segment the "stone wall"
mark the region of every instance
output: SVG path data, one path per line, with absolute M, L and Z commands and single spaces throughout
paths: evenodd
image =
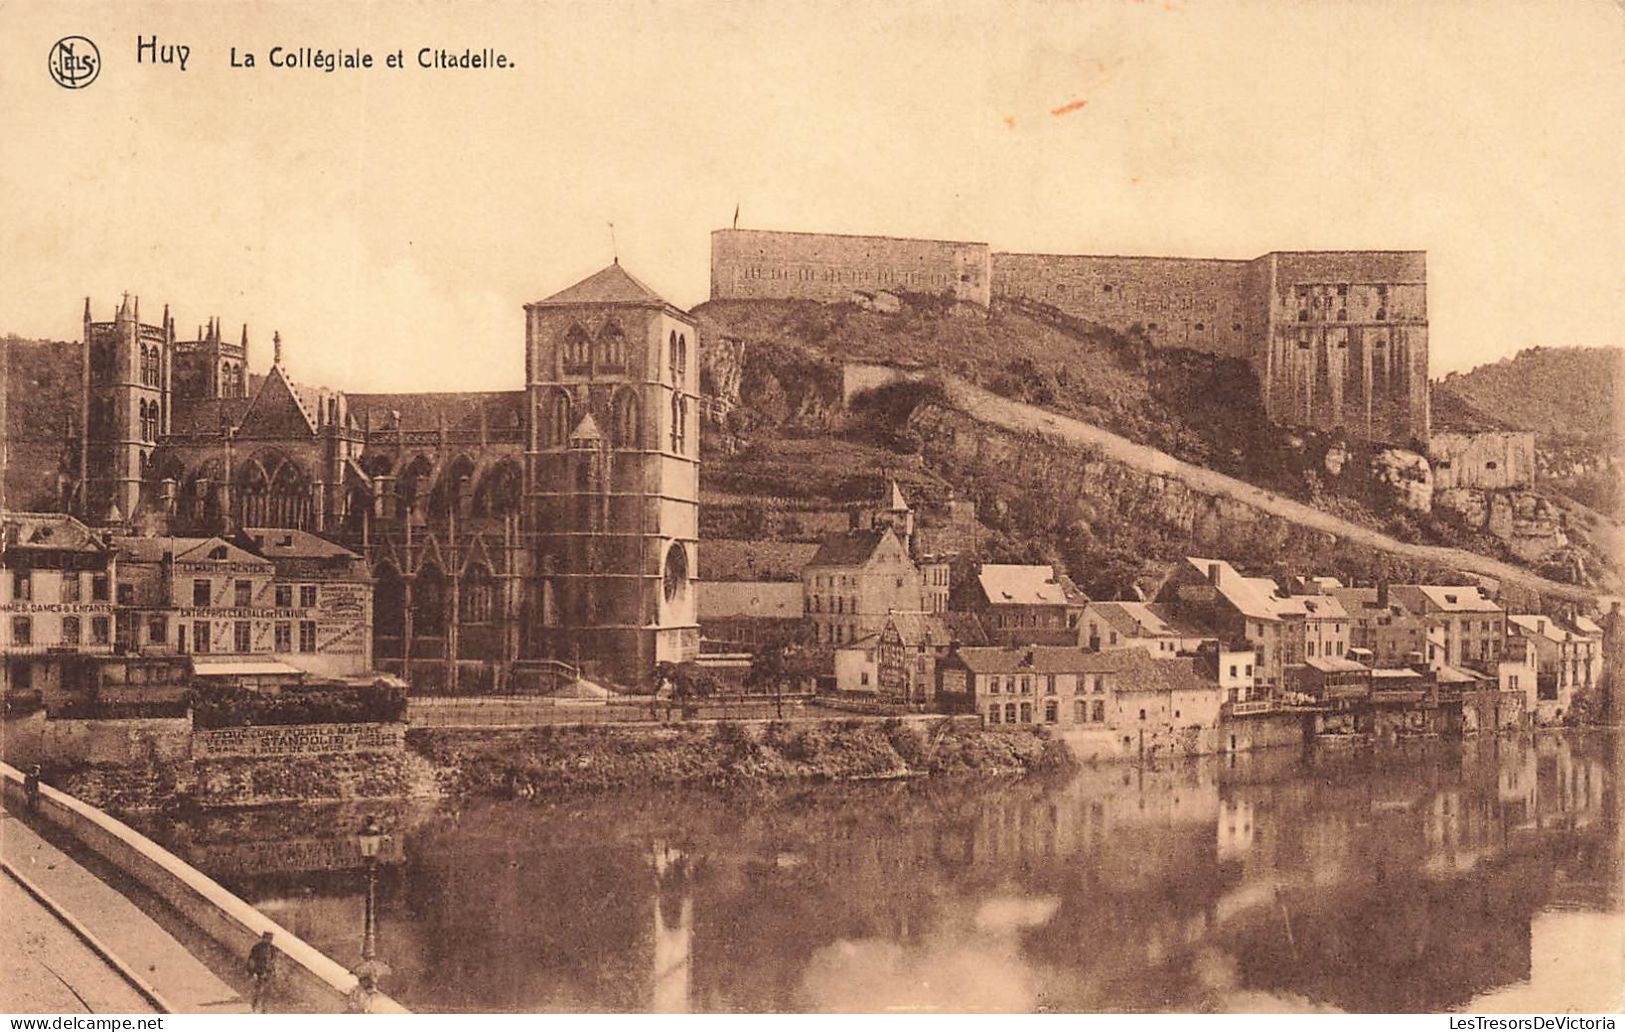
M 825 302 L 851 301 L 858 292 L 872 294 L 877 291 L 945 295 L 986 307 L 990 300 L 990 253 L 988 244 L 888 237 L 748 230 L 717 230 L 712 233 L 711 299 L 768 299 L 799 298 Z
M 1263 334 L 1263 298 L 1253 287 L 1252 263 L 1238 260 L 1000 253 L 993 256 L 993 295 L 1038 302 L 1122 332 L 1138 327 L 1155 347 L 1177 347 L 1248 359 Z
M 0 747 L 6 762 L 22 766 L 38 763 L 60 766 L 89 765 L 123 767 L 182 762 L 190 758 L 192 728 L 190 718 L 82 719 L 48 719 L 43 711 L 6 720 Z
M 359 723 L 240 727 L 196 731 L 192 736 L 192 756 L 198 759 L 244 756 L 303 756 L 367 752 L 399 752 L 404 744 L 404 724 Z
M 1534 432 L 1508 432 L 1460 433 L 1452 432 L 1433 434 L 1428 443 L 1428 456 L 1432 465 L 1435 488 L 1441 490 L 1460 488 L 1488 490 L 1533 487 L 1536 466 Z

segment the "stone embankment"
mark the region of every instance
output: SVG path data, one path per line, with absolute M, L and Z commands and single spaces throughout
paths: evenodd
M 409 733 L 409 743 L 435 766 L 447 794 L 526 797 L 579 789 L 590 790 L 661 784 L 733 785 L 748 782 L 870 780 L 944 774 L 1025 774 L 1069 768 L 1071 753 L 1057 740 L 1035 729 L 983 729 L 976 718 L 933 717 L 886 720 L 712 722 L 658 726 L 509 729 L 416 729 Z

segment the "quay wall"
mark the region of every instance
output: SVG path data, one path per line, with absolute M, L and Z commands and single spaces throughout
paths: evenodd
M 288 995 L 296 1006 L 323 1013 L 341 1013 L 349 1010 L 357 997 L 358 983 L 356 976 L 164 848 L 114 818 L 72 796 L 42 784 L 37 816 L 72 839 L 169 904 L 234 957 L 245 957 L 264 931 L 272 932 L 280 955 L 278 991 Z M 0 762 L 6 807 L 19 811 L 26 806 L 21 771 Z M 373 994 L 366 1009 L 373 1013 L 408 1013 L 396 1001 L 382 994 Z
M 43 710 L 28 715 L 6 719 L 0 741 L 0 759 L 21 768 L 33 763 L 68 765 L 128 766 L 155 763 L 181 762 L 190 758 L 192 729 L 190 718 L 74 719 L 47 719 Z
M 1057 732 L 1057 736 L 1080 762 L 1090 763 L 1150 760 L 1211 755 L 1302 745 L 1306 734 L 1303 715 L 1293 713 L 1268 713 L 1224 720 L 1214 727 L 1150 728 L 1139 730 L 1075 728 Z

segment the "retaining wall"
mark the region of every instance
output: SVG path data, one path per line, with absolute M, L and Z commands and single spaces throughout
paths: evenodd
M 277 991 L 296 1007 L 324 1013 L 341 1013 L 350 1010 L 358 988 L 356 976 L 159 845 L 101 811 L 48 786 L 41 786 L 37 816 L 66 834 L 173 907 L 232 956 L 244 958 L 264 931 L 273 932 L 279 955 Z M 8 764 L 0 763 L 4 800 L 7 807 L 18 811 L 25 806 L 21 772 Z M 373 994 L 366 1009 L 373 1013 L 408 1013 L 385 994 Z
M 78 719 L 47 719 L 43 710 L 26 716 L 6 719 L 0 749 L 6 762 L 21 766 L 33 764 L 128 766 L 160 762 L 184 761 L 190 757 L 192 727 L 190 718 Z

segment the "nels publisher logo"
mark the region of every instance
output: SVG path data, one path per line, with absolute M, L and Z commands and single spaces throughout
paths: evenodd
M 98 49 L 92 41 L 82 36 L 68 36 L 57 41 L 51 49 L 48 60 L 48 68 L 53 79 L 63 88 L 78 89 L 90 85 L 99 75 L 101 61 Z

